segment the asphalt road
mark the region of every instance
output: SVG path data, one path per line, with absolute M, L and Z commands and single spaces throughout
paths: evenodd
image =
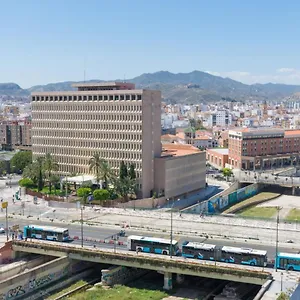
M 219 246 L 234 246 L 238 247 L 251 248 L 261 250 L 267 250 L 269 259 L 274 259 L 275 255 L 275 245 L 264 245 L 258 244 L 254 242 L 246 242 L 243 240 L 209 239 L 211 238 L 205 239 L 199 237 L 175 235 L 172 237 L 177 240 L 181 246 L 183 241 L 187 240 L 208 243 L 213 244 Z M 89 246 L 94 246 L 104 248 L 112 248 L 115 246 L 113 244 L 109 244 L 99 243 L 100 240 L 111 240 L 113 235 L 117 234 L 119 231 L 115 229 L 102 227 L 104 228 L 95 227 L 84 225 L 83 228 L 84 245 Z M 80 240 L 75 240 L 71 243 L 81 244 L 81 228 L 80 224 L 71 224 L 67 226 L 71 237 L 77 236 Z M 153 236 L 164 238 L 169 238 L 169 234 L 165 233 L 159 233 L 146 231 L 126 230 L 126 236 L 133 234 Z M 62 224 L 50 222 L 49 223 L 36 221 L 32 222 L 24 220 L 14 221 L 20 225 L 20 230 L 24 225 L 33 224 L 39 225 L 39 224 L 55 226 L 62 227 Z M 279 251 L 284 252 L 294 253 L 298 253 L 299 249 L 298 248 L 284 247 L 279 247 Z M 116 245 L 115 247 L 118 249 L 126 249 L 126 246 Z M 119 241 L 126 242 L 127 237 L 119 237 Z M 5 218 L 0 218 L 0 225 L 5 223 Z M 9 223 L 9 227 L 16 223 Z

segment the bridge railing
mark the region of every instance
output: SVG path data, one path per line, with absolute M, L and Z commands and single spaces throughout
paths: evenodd
M 79 245 L 74 245 L 50 242 L 13 241 L 13 250 L 17 251 L 32 252 L 46 255 L 50 253 L 58 255 L 64 255 L 68 254 L 70 258 L 105 263 L 111 263 L 117 265 L 131 266 L 141 268 L 166 271 L 168 270 L 179 270 L 193 272 L 194 274 L 199 273 L 207 273 L 227 276 L 246 277 L 250 279 L 258 279 L 262 281 L 266 280 L 270 277 L 270 273 L 259 267 L 248 267 L 240 265 L 228 265 L 223 263 L 188 259 L 181 257 L 171 257 L 152 254 L 137 253 L 130 251 L 107 249 L 102 249 L 90 247 L 82 247 Z

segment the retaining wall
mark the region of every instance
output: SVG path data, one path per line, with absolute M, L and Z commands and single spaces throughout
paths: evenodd
M 79 262 L 71 260 L 65 256 L 63 257 L 57 258 L 51 261 L 14 276 L 1 281 L 0 282 L 0 299 L 24 299 L 29 295 L 55 282 L 72 274 L 77 273 L 85 267 L 86 268 L 87 264 L 83 262 Z
M 107 286 L 112 286 L 118 284 L 125 284 L 149 272 L 148 270 L 141 269 L 135 268 L 131 268 L 120 266 L 113 266 L 109 268 L 101 270 L 102 274 L 101 281 L 102 285 Z

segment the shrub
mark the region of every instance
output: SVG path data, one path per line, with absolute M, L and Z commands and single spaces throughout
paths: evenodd
M 107 200 L 110 196 L 109 192 L 107 190 L 103 189 L 97 189 L 95 190 L 94 190 L 93 194 L 94 200 L 101 200 L 99 201 Z
M 29 178 L 24 178 L 20 180 L 19 183 L 20 186 L 23 187 L 29 188 L 34 187 L 34 185 L 33 181 Z

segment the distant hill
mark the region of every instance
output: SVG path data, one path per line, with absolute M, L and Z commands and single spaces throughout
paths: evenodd
M 176 103 L 194 103 L 216 101 L 224 100 L 224 98 L 238 101 L 265 100 L 280 100 L 300 91 L 300 86 L 294 85 L 274 84 L 270 83 L 266 84 L 257 84 L 249 85 L 227 78 L 212 75 L 208 73 L 200 71 L 195 71 L 188 73 L 180 73 L 176 74 L 166 71 L 161 71 L 153 73 L 146 73 L 134 78 L 127 80 L 127 81 L 135 83 L 138 88 L 142 88 L 157 89 L 161 90 L 165 101 Z M 32 92 L 37 91 L 59 91 L 74 90 L 71 85 L 76 82 L 70 81 L 54 83 L 44 85 L 34 86 L 28 89 L 22 89 L 17 84 L 11 83 L 0 84 L 0 95 L 28 95 Z M 101 82 L 104 80 L 91 80 L 87 82 Z
M 23 89 L 18 85 L 14 83 L 0 83 L 0 95 L 17 96 L 25 96 L 29 95 L 29 93 L 28 91 Z

